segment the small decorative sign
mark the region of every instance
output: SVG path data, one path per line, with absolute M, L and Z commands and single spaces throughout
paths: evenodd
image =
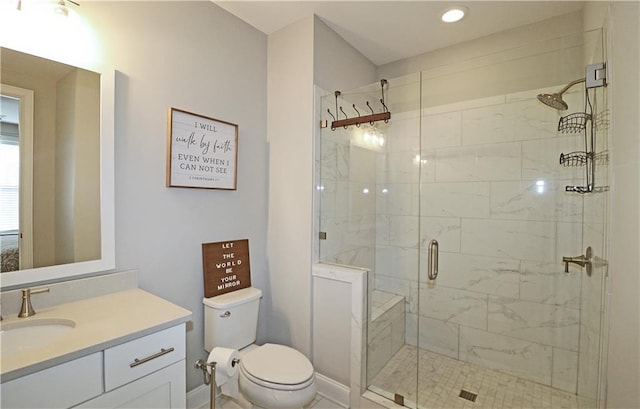
M 202 244 L 205 298 L 211 297 L 251 286 L 248 238 L 242 240 L 228 241 Z
M 166 186 L 171 187 L 187 187 L 236 190 L 238 125 L 195 114 L 174 108 L 170 108 L 168 115 L 168 138 Z

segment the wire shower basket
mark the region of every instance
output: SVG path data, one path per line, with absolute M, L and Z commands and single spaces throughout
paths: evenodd
M 591 115 L 587 113 L 581 112 L 577 112 L 560 118 L 558 124 L 558 131 L 562 133 L 575 133 L 584 131 L 586 127 L 587 121 L 591 120 Z
M 583 151 L 576 151 L 568 153 L 561 153 L 559 160 L 560 165 L 567 167 L 575 167 L 584 166 L 587 164 L 589 156 L 591 155 L 593 163 L 597 165 L 606 165 L 609 161 L 609 155 L 608 151 L 604 151 L 597 153 L 593 154 Z
M 585 166 L 587 162 L 588 154 L 584 151 L 576 151 L 568 153 L 561 153 L 559 160 L 560 165 L 567 167 L 572 167 Z

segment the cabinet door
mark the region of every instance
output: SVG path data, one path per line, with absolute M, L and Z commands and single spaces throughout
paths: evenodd
M 154 409 L 174 409 L 186 407 L 185 359 L 104 394 L 81 405 L 76 408 L 101 408 Z

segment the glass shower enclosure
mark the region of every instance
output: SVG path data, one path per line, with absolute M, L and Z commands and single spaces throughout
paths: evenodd
M 563 93 L 569 110 L 559 111 L 541 104 L 536 95 L 557 92 L 568 83 L 536 83 L 514 68 L 547 59 L 578 78 L 587 63 L 605 59 L 603 29 L 564 38 L 565 49 L 536 54 L 526 52 L 542 44 L 527 45 L 500 56 L 501 61 L 471 61 L 386 80 L 386 84 L 377 83 L 322 97 L 322 117 L 330 124 L 320 132 L 319 220 L 321 235 L 319 254 L 321 262 L 369 268 L 366 377 L 368 390 L 400 405 L 413 408 L 456 407 L 472 401 L 488 407 L 597 407 L 602 399 L 599 380 L 602 358 L 608 186 L 607 155 L 608 132 L 606 91 L 603 87 L 587 89 L 582 82 Z M 332 121 L 387 110 L 391 112 L 390 120 L 331 128 Z M 558 125 L 572 113 L 588 114 L 581 125 L 566 129 Z M 590 163 L 562 163 L 559 157 L 582 152 Z M 594 190 L 581 194 L 566 187 L 584 186 L 592 168 Z M 427 272 L 437 256 L 438 276 L 431 280 Z M 495 83 L 476 83 L 490 73 Z M 587 259 L 593 268 L 584 267 Z

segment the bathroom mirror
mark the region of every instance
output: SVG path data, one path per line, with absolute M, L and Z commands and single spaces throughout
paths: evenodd
M 114 268 L 113 128 L 114 82 L 113 72 L 101 72 L 4 47 L 0 49 L 2 109 L 2 141 L 4 145 L 11 145 L 11 137 L 15 137 L 14 152 L 19 146 L 19 167 L 18 189 L 13 185 L 19 216 L 19 229 L 11 229 L 11 223 L 2 226 L 3 253 L 15 243 L 17 249 L 11 249 L 14 259 L 19 258 L 18 270 L 0 273 L 0 285 L 3 290 L 53 281 L 61 281 L 70 277 L 92 274 Z M 2 200 L 9 197 L 6 190 L 11 183 L 4 180 L 0 184 L 5 191 Z M 14 173 L 15 169 L 6 170 L 3 165 L 2 171 L 5 176 Z

